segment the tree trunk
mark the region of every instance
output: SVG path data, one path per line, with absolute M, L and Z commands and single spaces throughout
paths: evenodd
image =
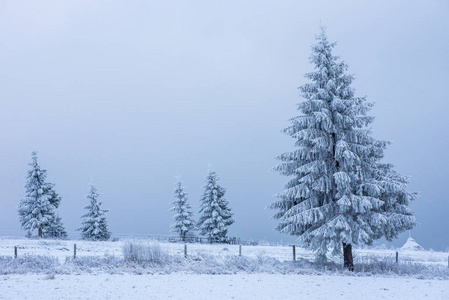
M 339 172 L 339 161 L 337 161 L 336 156 L 336 149 L 337 137 L 335 133 L 332 133 L 331 136 L 332 136 L 333 146 L 332 151 L 333 159 L 335 162 L 335 172 L 332 173 Z M 332 201 L 335 202 L 337 201 L 336 197 L 337 191 L 337 189 L 334 176 L 332 176 Z
M 344 262 L 344 266 L 346 269 L 347 267 L 349 271 L 354 271 L 353 257 L 352 252 L 352 245 L 350 244 L 343 243 L 343 248 Z
M 42 229 L 40 226 L 38 229 L 38 235 L 41 239 L 43 235 Z

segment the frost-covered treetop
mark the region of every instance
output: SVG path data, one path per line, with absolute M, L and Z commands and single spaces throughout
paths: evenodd
M 32 161 L 28 165 L 32 167 L 29 171 L 28 169 L 27 181 L 25 186 L 27 194 L 28 193 L 32 193 L 36 189 L 38 189 L 43 186 L 47 187 L 48 184 L 45 182 L 46 178 L 46 170 L 42 170 L 39 165 L 37 159 L 37 152 L 33 150 L 32 155 Z
M 101 201 L 98 201 L 99 194 L 95 185 L 91 184 L 89 187 L 89 192 L 87 196 L 86 196 L 90 201 L 89 205 L 85 206 L 85 209 L 89 210 L 88 211 L 83 217 L 85 217 L 91 219 L 102 219 L 106 218 L 104 216 L 107 211 L 108 213 L 108 210 L 102 209 L 100 209 L 101 204 L 102 205 Z
M 92 183 L 89 187 L 89 191 L 86 197 L 90 200 L 90 205 L 89 205 L 85 208 L 89 207 L 93 207 L 92 208 L 89 212 L 93 217 L 97 217 L 100 215 L 100 211 L 99 207 L 101 204 L 97 199 L 99 195 L 97 191 L 97 189 Z

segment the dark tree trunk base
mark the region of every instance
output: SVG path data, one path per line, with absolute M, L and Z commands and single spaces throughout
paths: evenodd
M 343 243 L 344 264 L 344 267 L 348 269 L 350 271 L 354 271 L 353 257 L 352 252 L 352 245 L 350 244 Z

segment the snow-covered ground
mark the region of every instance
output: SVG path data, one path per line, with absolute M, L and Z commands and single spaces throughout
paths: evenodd
M 424 280 L 405 278 L 366 277 L 336 276 L 261 274 L 209 275 L 185 274 L 157 275 L 132 275 L 128 274 L 118 275 L 101 274 L 95 275 L 86 274 L 81 276 L 73 275 L 56 275 L 54 280 L 42 275 L 9 275 L 0 277 L 0 299 L 131 299 L 181 299 L 185 300 L 196 299 L 278 299 L 286 300 L 291 299 L 362 299 L 366 300 L 375 299 L 425 299 L 438 300 L 449 299 L 449 286 L 448 281 L 436 280 Z
M 170 257 L 171 262 L 148 268 L 136 265 L 127 265 L 123 263 L 124 255 L 123 246 L 131 241 L 103 242 L 45 240 L 0 237 L 0 258 L 4 258 L 0 278 L 0 299 L 212 299 L 383 299 L 449 299 L 449 282 L 448 253 L 429 251 L 366 249 L 354 249 L 355 263 L 359 266 L 353 274 L 341 268 L 341 257 L 335 257 L 328 267 L 317 267 L 307 261 L 313 261 L 313 253 L 302 248 L 296 247 L 297 263 L 292 263 L 292 246 L 242 246 L 242 258 L 239 258 L 239 246 L 222 244 L 187 244 L 188 259 L 184 259 L 184 245 L 175 243 L 160 243 L 160 249 Z M 58 258 L 47 268 L 46 261 L 25 265 L 17 270 L 17 262 L 26 255 L 52 257 Z M 16 265 L 10 264 L 14 255 L 14 246 L 18 246 L 18 258 Z M 75 242 L 77 246 L 77 262 L 71 259 Z M 152 245 L 150 240 L 138 240 L 131 243 Z M 399 265 L 394 264 L 396 251 L 399 251 Z

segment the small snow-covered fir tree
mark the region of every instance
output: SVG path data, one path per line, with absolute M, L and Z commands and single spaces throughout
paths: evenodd
M 49 228 L 54 228 L 50 231 L 54 231 L 55 226 L 59 228 L 60 236 L 65 231 L 62 225 L 60 218 L 56 216 L 56 210 L 60 203 L 61 199 L 54 190 L 54 185 L 46 182 L 46 170 L 41 169 L 37 161 L 37 152 L 33 151 L 32 154 L 32 160 L 30 164 L 31 168 L 26 177 L 27 181 L 25 186 L 26 192 L 26 196 L 20 200 L 18 208 L 19 218 L 23 229 L 30 232 L 37 229 L 39 237 L 55 237 L 45 233 L 49 232 Z
M 67 239 L 68 237 L 67 233 L 60 218 L 58 214 L 56 213 L 55 215 L 54 222 L 48 225 L 43 228 L 43 236 L 44 238 L 63 239 Z
M 172 231 L 179 233 L 180 238 L 184 241 L 186 241 L 186 236 L 194 230 L 195 224 L 193 220 L 193 214 L 191 210 L 191 206 L 187 202 L 187 193 L 184 192 L 181 181 L 177 181 L 176 186 L 173 196 L 175 200 L 170 204 L 174 205 L 169 210 L 175 212 L 174 221 L 171 225 Z
M 54 218 L 54 222 L 50 223 L 43 227 L 43 237 L 46 238 L 62 239 L 66 239 L 68 236 L 60 217 L 56 210 L 58 209 L 61 201 L 61 197 L 54 191 L 54 184 L 48 184 L 46 192 L 50 197 L 49 202 L 55 207 Z
M 50 202 L 56 209 L 59 208 L 61 202 L 61 198 L 54 190 L 54 184 L 49 184 L 46 191 L 50 196 Z
M 210 171 L 206 179 L 206 184 L 204 187 L 204 191 L 201 197 L 200 213 L 201 215 L 198 224 L 200 230 L 200 234 L 208 236 L 210 242 L 226 242 L 227 227 L 234 223 L 228 201 L 224 198 L 225 190 L 218 183 L 219 179 L 214 171 Z
M 89 201 L 89 205 L 84 207 L 88 212 L 82 216 L 83 220 L 81 227 L 76 230 L 81 231 L 81 238 L 85 240 L 101 241 L 105 241 L 109 239 L 111 234 L 109 232 L 106 219 L 105 214 L 108 210 L 102 210 L 100 207 L 102 203 L 97 199 L 99 195 L 95 186 L 91 183 L 87 197 Z
M 374 118 L 366 114 L 372 106 L 364 97 L 355 97 L 351 85 L 353 77 L 345 73 L 347 65 L 331 53 L 336 43 L 328 42 L 324 28 L 312 49 L 311 62 L 316 70 L 304 76 L 311 81 L 299 88 L 305 100 L 297 105 L 301 115 L 291 119 L 291 125 L 283 131 L 294 138 L 296 150 L 278 156 L 282 162 L 274 168 L 281 174 L 292 177 L 285 187 L 276 197 L 280 198 L 269 207 L 278 211 L 274 217 L 280 220 L 277 230 L 299 236 L 299 241 L 308 248 L 316 251 L 317 259 L 325 260 L 328 249 L 339 254 L 343 248 L 345 265 L 352 270 L 352 245 L 369 244 L 382 237 L 391 240 L 401 232 L 412 228 L 415 224 L 415 219 L 408 207 L 409 203 L 417 197 L 416 193 L 406 192 L 408 178 L 394 171 L 392 165 L 381 162 L 387 143 L 373 138 L 369 126 Z

